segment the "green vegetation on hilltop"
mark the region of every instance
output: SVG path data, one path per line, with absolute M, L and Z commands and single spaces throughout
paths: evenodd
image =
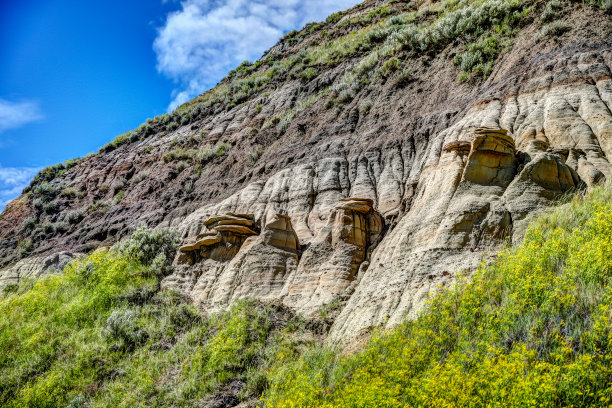
M 555 0 L 532 2 L 524 0 L 446 0 L 429 4 L 410 1 L 390 0 L 385 4 L 367 12 L 361 4 L 348 11 L 335 13 L 321 23 L 309 23 L 302 30 L 289 32 L 281 40 L 283 51 L 272 50 L 255 62 L 244 61 L 216 86 L 170 112 L 148 120 L 136 129 L 122 134 L 99 149 L 99 153 L 107 153 L 124 145 L 142 141 L 153 135 L 164 135 L 208 116 L 221 113 L 257 97 L 261 98 L 254 111 L 260 112 L 270 93 L 282 87 L 287 81 L 300 80 L 305 83 L 312 81 L 328 69 L 348 61 L 352 63 L 340 80 L 330 86 L 331 98 L 326 101 L 325 107 L 341 106 L 355 98 L 358 92 L 382 79 L 389 79 L 400 88 L 412 79 L 412 66 L 421 55 L 435 55 L 452 46 L 453 63 L 459 68 L 458 78 L 463 81 L 477 77 L 486 78 L 491 74 L 495 62 L 505 49 L 510 48 L 519 29 L 534 21 L 542 26 L 537 40 L 560 36 L 571 28 L 566 22 L 557 20 L 562 16 L 562 11 L 577 3 L 585 6 L 596 6 L 612 14 L 612 0 Z M 79 162 L 78 160 L 46 168 L 34 180 L 26 192 L 37 183 L 51 180 Z M 281 134 L 289 127 L 290 119 L 276 129 Z M 313 95 L 304 95 L 307 100 Z
M 399 70 L 403 62 L 409 65 L 422 54 L 436 55 L 450 45 L 458 50 L 453 62 L 460 69 L 459 78 L 464 81 L 474 77 L 486 77 L 491 73 L 495 62 L 503 50 L 511 46 L 519 29 L 539 17 L 542 23 L 548 22 L 539 38 L 560 35 L 569 28 L 563 22 L 557 21 L 563 8 L 575 3 L 597 6 L 612 13 L 612 0 L 602 0 L 531 2 L 524 0 L 447 0 L 417 7 L 415 2 L 391 0 L 386 4 L 367 12 L 361 12 L 361 4 L 348 12 L 335 13 L 322 23 L 309 23 L 302 30 L 289 32 L 281 40 L 286 51 L 271 51 L 255 62 L 244 61 L 215 87 L 181 106 L 173 112 L 150 119 L 136 130 L 121 135 L 100 149 L 101 153 L 111 151 L 122 145 L 144 139 L 151 134 L 173 131 L 204 116 L 219 113 L 241 104 L 256 96 L 278 89 L 290 80 L 310 81 L 326 70 L 349 60 L 355 64 L 333 88 L 335 101 L 328 102 L 330 106 L 350 102 L 362 88 L 382 78 L 392 77 L 390 70 L 399 72 L 394 82 L 400 85 L 404 83 L 409 67 Z M 533 10 L 538 10 L 539 16 L 534 15 Z M 278 132 L 283 133 L 284 126 Z
M 418 320 L 405 323 L 391 332 L 377 335 L 357 354 L 343 356 L 327 348 L 311 348 L 298 362 L 278 368 L 271 376 L 271 387 L 264 398 L 269 407 L 486 407 L 561 407 L 611 406 L 612 400 L 612 187 L 609 183 L 592 192 L 586 199 L 578 198 L 532 223 L 521 246 L 503 251 L 492 265 L 482 267 L 470 280 L 460 279 L 455 288 L 444 291 L 433 299 Z

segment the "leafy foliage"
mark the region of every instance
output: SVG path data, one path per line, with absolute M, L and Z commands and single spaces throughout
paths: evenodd
M 165 271 L 172 261 L 174 255 L 180 243 L 180 239 L 176 232 L 165 229 L 161 229 L 151 230 L 144 225 L 140 225 L 132 234 L 129 238 L 121 242 L 116 246 L 116 250 L 125 256 L 145 266 L 153 267 L 159 271 Z
M 13 285 L 0 294 L 0 407 L 164 407 L 168 406 L 201 407 L 203 400 L 229 382 L 237 379 L 243 386 L 237 398 L 246 399 L 258 398 L 267 385 L 266 372 L 278 356 L 294 356 L 304 344 L 311 346 L 302 336 L 296 336 L 303 328 L 303 323 L 282 306 L 261 304 L 247 301 L 237 303 L 229 311 L 204 318 L 189 301 L 174 291 L 160 290 L 158 262 L 160 254 L 169 259 L 176 246 L 175 236 L 167 231 L 151 231 L 141 226 L 126 242 L 109 250 L 100 250 L 67 266 L 62 274 L 46 277 L 36 282 L 24 282 L 18 287 Z

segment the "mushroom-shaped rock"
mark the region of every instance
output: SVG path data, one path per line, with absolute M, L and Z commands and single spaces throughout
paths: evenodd
M 234 216 L 235 215 L 223 215 L 219 216 L 213 217 L 204 222 L 205 226 L 210 229 L 216 229 L 216 226 L 223 225 L 240 225 L 249 227 L 254 225 L 254 221 L 250 218 Z
M 212 311 L 223 309 L 236 300 L 248 298 L 265 300 L 280 299 L 285 285 L 297 267 L 299 245 L 296 234 L 292 227 L 290 218 L 285 215 L 277 214 L 264 226 L 262 234 L 246 238 L 233 258 L 207 276 L 201 275 L 195 287 L 197 303 L 207 310 Z M 221 226 L 217 229 L 221 229 L 227 226 Z
M 227 212 L 226 215 L 229 216 L 239 218 L 244 218 L 250 220 L 254 220 L 254 214 L 250 214 L 238 213 Z
M 484 127 L 480 127 L 475 130 L 475 134 L 498 134 L 504 136 L 508 135 L 508 131 L 505 129 L 498 128 Z
M 442 150 L 446 152 L 455 151 L 466 154 L 470 152 L 472 144 L 468 141 L 462 140 L 457 140 L 445 144 Z
M 355 278 L 360 268 L 380 239 L 383 223 L 381 215 L 372 208 L 373 200 L 364 198 L 348 198 L 339 200 L 335 208 L 331 211 L 326 224 L 319 232 L 309 247 L 303 254 L 294 277 L 288 284 L 286 288 L 284 303 L 306 315 L 313 315 L 323 306 L 339 298 L 350 285 Z
M 339 200 L 339 203 L 336 208 L 354 211 L 364 214 L 366 214 L 372 210 L 373 203 L 373 199 L 355 198 L 344 198 Z
M 204 246 L 209 246 L 213 245 L 222 241 L 222 236 L 216 232 L 207 233 L 200 236 L 197 240 L 190 242 L 185 243 L 184 245 L 180 247 L 180 251 L 183 252 L 197 251 Z
M 231 224 L 229 225 L 217 225 L 214 229 L 219 232 L 227 232 L 239 235 L 251 236 L 252 235 L 256 235 L 258 233 L 247 227 L 242 225 Z

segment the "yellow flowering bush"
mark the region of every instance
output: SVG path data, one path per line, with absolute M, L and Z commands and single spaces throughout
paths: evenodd
M 583 199 L 577 198 L 531 224 L 520 247 L 503 251 L 492 265 L 483 265 L 470 281 L 460 278 L 456 286 L 434 297 L 417 320 L 405 323 L 393 331 L 374 336 L 363 351 L 352 355 L 340 355 L 329 349 L 313 349 L 295 363 L 280 365 L 270 373 L 271 385 L 263 399 L 268 407 L 554 407 L 612 406 L 612 193 L 610 183 L 596 189 Z

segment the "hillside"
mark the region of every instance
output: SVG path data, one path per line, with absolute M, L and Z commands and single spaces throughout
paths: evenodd
M 271 370 L 277 346 L 295 352 L 318 343 L 351 349 L 380 329 L 421 330 L 410 325 L 421 313 L 432 294 L 471 277 L 485 263 L 492 262 L 506 245 L 520 246 L 529 223 L 567 195 L 596 190 L 612 173 L 612 3 L 608 0 L 457 0 L 427 1 L 367 0 L 351 9 L 287 34 L 258 61 L 242 63 L 215 87 L 168 114 L 150 119 L 89 155 L 46 168 L 0 216 L 0 287 L 18 307 L 3 322 L 2 338 L 22 364 L 5 371 L 4 402 L 19 394 L 25 404 L 45 406 L 43 395 L 51 385 L 65 398 L 84 391 L 79 384 L 89 383 L 94 397 L 115 378 L 120 389 L 124 379 L 140 377 L 152 355 L 159 359 L 156 373 L 182 385 L 172 396 L 179 405 L 192 391 L 199 396 L 253 386 L 247 400 L 266 388 L 249 383 L 251 373 Z M 78 342 L 98 336 L 89 349 L 76 348 L 70 375 L 53 361 L 68 350 L 65 341 Z M 149 378 L 133 401 L 162 401 L 170 390 L 146 394 L 162 380 Z M 143 324 L 129 327 L 139 333 L 125 334 L 119 326 L 135 301 Z M 316 403 L 338 403 L 344 394 L 331 382 L 320 385 L 328 391 Z M 204 347 L 220 335 L 240 341 L 231 347 L 221 339 L 219 356 Z M 105 250 L 130 236 L 144 241 L 130 248 Z M 23 347 L 12 344 L 10 326 L 27 325 L 15 338 L 25 338 Z M 140 363 L 123 360 L 127 353 L 139 353 L 143 344 L 149 346 Z M 194 369 L 174 364 L 186 353 L 193 354 Z M 290 320 L 294 336 L 275 344 Z M 227 357 L 254 341 L 251 355 Z M 260 316 L 245 323 L 239 317 L 244 309 Z M 44 320 L 59 333 L 38 328 L 40 318 Z M 33 288 L 32 280 L 50 275 L 54 276 Z M 92 356 L 101 356 L 100 366 L 89 367 Z M 486 346 L 500 347 L 498 339 L 487 339 Z M 108 321 L 115 311 L 119 329 Z M 226 367 L 207 362 L 231 360 Z M 101 280 L 88 284 L 88 272 Z M 469 330 L 495 330 L 468 324 Z M 37 342 L 49 338 L 48 351 Z M 466 283 L 465 291 L 477 291 L 474 284 Z M 417 375 L 433 375 L 427 366 Z M 48 305 L 36 303 L 43 295 Z
M 438 294 L 416 320 L 405 322 L 389 333 L 378 333 L 355 352 L 343 354 L 321 344 L 327 316 L 322 312 L 317 320 L 305 320 L 280 303 L 265 304 L 241 300 L 223 313 L 203 317 L 184 296 L 158 286 L 168 264 L 165 257 L 176 249 L 177 239 L 170 233 L 140 229 L 113 250 L 100 250 L 67 267 L 63 274 L 28 282 L 3 293 L 0 303 L 0 407 L 257 407 L 313 407 L 484 406 L 507 407 L 609 406 L 612 389 L 612 187 L 609 182 L 584 197 L 579 196 L 532 223 L 521 246 L 503 251 L 493 265 L 481 267 L 469 282 L 462 277 L 454 288 Z

